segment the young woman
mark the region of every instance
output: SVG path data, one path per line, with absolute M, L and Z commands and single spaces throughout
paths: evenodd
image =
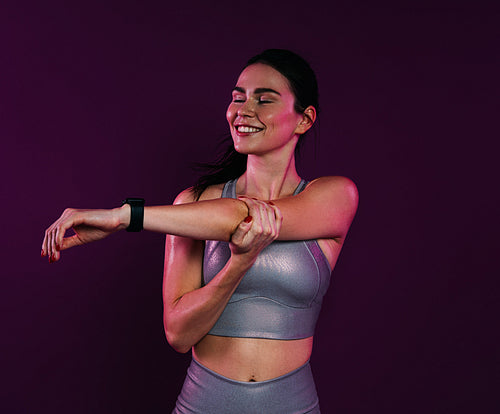
M 172 206 L 141 207 L 132 201 L 112 210 L 67 210 L 46 232 L 42 247 L 42 256 L 48 256 L 50 261 L 58 261 L 62 250 L 105 237 L 113 232 L 132 227 L 167 233 L 163 291 L 165 332 L 170 345 L 180 352 L 192 351 L 193 359 L 173 413 L 319 413 L 319 404 L 309 362 L 315 325 L 330 276 L 357 208 L 358 198 L 356 187 L 349 179 L 337 176 L 319 178 L 309 182 L 300 178 L 295 167 L 295 152 L 300 141 L 315 122 L 318 109 L 318 95 L 316 78 L 308 63 L 291 51 L 271 49 L 251 58 L 237 80 L 227 112 L 227 119 L 234 145 L 219 165 L 192 188 L 183 191 Z M 75 236 L 63 237 L 70 227 L 75 231 Z

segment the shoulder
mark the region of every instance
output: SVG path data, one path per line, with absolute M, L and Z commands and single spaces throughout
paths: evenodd
M 312 180 L 307 186 L 304 192 L 315 199 L 319 202 L 336 203 L 336 204 L 341 203 L 347 208 L 356 211 L 359 199 L 359 195 L 356 184 L 349 178 L 341 176 L 325 176 Z
M 208 187 L 201 195 L 198 201 L 209 200 L 219 198 L 221 197 L 222 191 L 224 184 L 213 185 Z M 193 202 L 197 201 L 191 187 L 190 187 L 178 194 L 173 204 L 184 204 Z
M 307 189 L 315 190 L 313 191 L 317 192 L 326 193 L 326 194 L 333 193 L 341 193 L 350 198 L 357 200 L 359 196 L 356 184 L 350 179 L 346 177 L 340 176 L 325 176 L 313 180 L 307 185 Z

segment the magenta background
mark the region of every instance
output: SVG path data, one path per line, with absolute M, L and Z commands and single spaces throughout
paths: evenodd
M 149 204 L 171 203 L 176 194 L 193 183 L 190 162 L 212 160 L 218 137 L 226 131 L 224 112 L 238 72 L 248 57 L 268 47 L 285 47 L 301 52 L 318 72 L 322 105 L 321 132 L 316 148 L 312 142 L 307 147 L 299 170 L 306 179 L 333 173 L 350 177 L 358 184 L 361 204 L 333 277 L 319 324 L 312 361 L 323 413 L 498 413 L 498 241 L 496 225 L 498 213 L 498 135 L 498 8 L 449 4 L 407 7 L 322 6 L 307 2 L 183 2 L 173 5 L 162 2 L 47 2 L 0 3 L 0 101 L 2 238 L 0 412 L 5 413 L 170 413 L 182 383 L 189 356 L 175 353 L 163 338 L 161 289 L 164 236 L 157 234 L 118 234 L 96 244 L 66 252 L 61 262 L 51 265 L 39 258 L 43 230 L 67 207 L 115 207 L 125 196 L 143 196 Z

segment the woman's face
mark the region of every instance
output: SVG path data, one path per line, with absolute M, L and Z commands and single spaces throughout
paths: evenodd
M 232 93 L 232 100 L 227 110 L 227 118 L 236 150 L 241 153 L 262 155 L 271 152 L 275 152 L 285 147 L 294 149 L 298 138 L 297 127 L 303 118 L 303 114 L 299 114 L 294 110 L 295 97 L 290 89 L 287 79 L 277 71 L 268 65 L 258 63 L 249 66 L 243 70 Z

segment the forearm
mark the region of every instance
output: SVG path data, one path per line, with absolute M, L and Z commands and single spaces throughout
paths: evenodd
M 168 307 L 165 312 L 164 317 L 165 330 L 167 339 L 171 346 L 179 352 L 187 352 L 207 334 L 216 322 L 245 274 L 253 262 L 246 262 L 231 257 L 225 266 L 207 285 L 184 294 Z
M 182 204 L 146 207 L 144 209 L 144 222 L 143 226 L 145 230 L 186 237 L 199 240 L 216 240 L 229 241 L 232 235 L 239 224 L 248 214 L 248 208 L 243 201 L 234 199 L 222 198 L 211 200 Z M 120 210 L 120 225 L 122 229 L 127 227 L 130 221 L 130 206 L 124 205 Z

